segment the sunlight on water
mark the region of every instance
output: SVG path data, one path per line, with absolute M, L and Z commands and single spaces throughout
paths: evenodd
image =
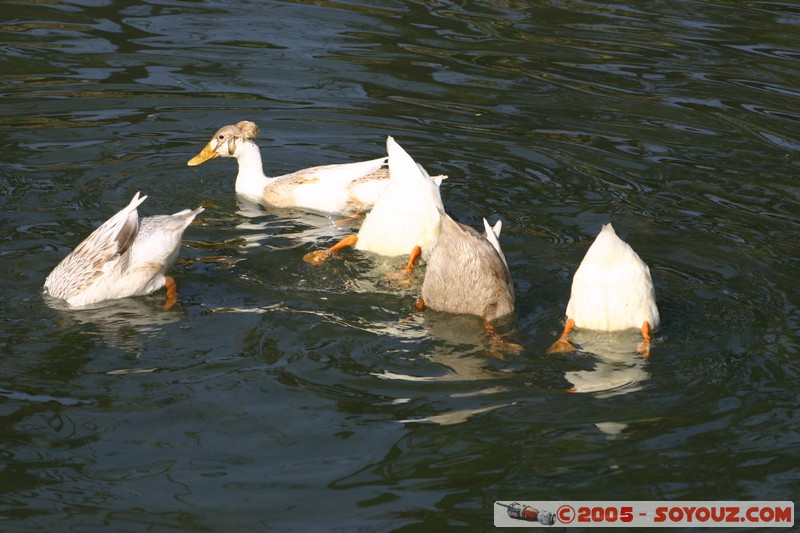
M 0 30 L 4 59 L 0 133 L 5 156 L 0 165 L 0 266 L 5 282 L 0 310 L 0 409 L 4 430 L 0 515 L 6 530 L 371 530 L 490 529 L 497 499 L 786 500 L 796 492 L 798 345 L 798 161 L 799 9 L 781 2 L 602 3 L 569 0 L 548 2 L 293 2 L 218 3 L 159 0 L 132 5 L 103 2 L 17 2 L 6 7 Z M 404 262 L 346 249 L 320 268 L 303 263 L 302 256 L 356 232 L 361 221 L 254 205 L 235 197 L 236 164 L 232 159 L 192 168 L 186 165 L 220 125 L 255 120 L 267 176 L 319 165 L 379 158 L 390 134 L 430 173 L 450 176 L 440 185 L 445 208 L 454 219 L 480 229 L 483 217 L 504 222 L 500 240 L 514 279 L 517 310 L 513 319 L 497 328 L 499 339 L 522 347 L 520 354 L 503 351 L 477 318 L 414 311 L 425 265 L 406 286 L 385 279 Z M 150 197 L 140 214 L 170 213 L 199 204 L 206 209 L 186 232 L 179 262 L 171 271 L 178 284 L 178 305 L 163 313 L 164 292 L 75 311 L 42 296 L 44 278 L 63 257 L 138 190 Z M 609 222 L 651 267 L 662 321 L 647 359 L 637 353 L 638 331 L 603 335 L 576 330 L 574 354 L 546 354 L 562 330 L 572 275 L 601 226 Z

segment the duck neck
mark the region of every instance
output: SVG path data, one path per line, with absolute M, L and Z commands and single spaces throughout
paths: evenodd
M 256 144 L 251 141 L 246 141 L 238 147 L 236 157 L 238 165 L 238 173 L 235 185 L 235 189 L 238 194 L 252 197 L 258 201 L 262 199 L 265 186 L 269 184 L 271 179 L 266 176 L 263 171 L 262 161 L 259 148 Z

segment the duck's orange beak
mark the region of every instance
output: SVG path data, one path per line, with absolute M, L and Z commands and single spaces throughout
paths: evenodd
M 212 147 L 209 142 L 201 152 L 188 161 L 187 166 L 196 166 L 215 158 L 219 155 Z

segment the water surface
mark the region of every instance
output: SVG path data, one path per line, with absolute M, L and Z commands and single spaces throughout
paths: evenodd
M 799 164 L 800 9 L 790 3 L 756 2 L 451 2 L 193 2 L 164 0 L 123 7 L 111 2 L 19 2 L 5 6 L 0 23 L 0 146 L 0 268 L 4 281 L 0 303 L 0 419 L 2 423 L 0 512 L 6 530 L 232 531 L 492 529 L 494 500 L 790 500 L 800 489 L 798 390 L 798 263 Z M 412 311 L 418 288 L 390 288 L 375 273 L 388 266 L 353 250 L 320 269 L 304 264 L 301 256 L 352 231 L 321 215 L 243 206 L 233 194 L 234 161 L 220 159 L 192 169 L 185 164 L 219 127 L 246 119 L 257 121 L 267 174 L 275 175 L 309 166 L 379 157 L 390 134 L 432 174 L 449 174 L 441 192 L 450 215 L 479 228 L 483 217 L 504 220 L 501 241 L 515 281 L 518 313 L 508 331 L 523 353 L 499 358 L 474 319 Z M 79 312 L 54 308 L 40 294 L 45 276 L 82 238 L 129 201 L 137 190 L 150 196 L 139 210 L 144 216 L 203 205 L 206 210 L 188 232 L 175 270 L 180 305 L 164 314 L 161 293 Z M 561 331 L 572 274 L 603 223 L 610 222 L 651 267 L 662 319 L 648 360 L 635 353 L 636 334 L 579 335 L 580 353 L 552 357 L 545 352 Z

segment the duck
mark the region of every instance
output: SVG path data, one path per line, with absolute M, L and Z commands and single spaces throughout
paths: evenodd
M 440 235 L 428 261 L 420 295 L 416 305 L 418 311 L 427 308 L 450 313 L 476 315 L 489 324 L 513 313 L 515 309 L 515 298 L 512 278 L 507 262 L 499 243 L 502 221 L 498 221 L 493 227 L 483 218 L 485 234 L 480 233 L 471 227 L 457 222 L 443 212 L 440 221 Z
M 568 339 L 569 333 L 575 328 L 608 332 L 635 328 L 640 330 L 643 340 L 636 349 L 645 357 L 649 356 L 652 331 L 656 330 L 661 322 L 656 300 L 654 286 L 648 266 L 627 243 L 617 236 L 612 223 L 604 225 L 585 255 L 573 277 L 571 295 L 566 308 L 566 321 L 562 335 L 550 348 L 549 353 L 569 352 L 576 350 Z
M 425 260 L 429 257 L 439 237 L 442 216 L 444 209 L 440 193 L 440 186 L 445 176 L 432 177 L 389 135 L 387 143 L 389 182 L 372 208 L 366 215 L 357 234 L 346 237 L 330 248 L 311 252 L 304 256 L 305 261 L 314 265 L 322 264 L 335 253 L 349 246 L 359 250 L 389 257 L 410 255 L 402 272 L 409 274 L 420 257 Z
M 129 204 L 101 225 L 84 240 L 55 267 L 46 278 L 44 285 L 45 292 L 51 297 L 62 300 L 72 307 L 86 306 L 108 300 L 147 295 L 166 287 L 166 302 L 163 309 L 168 310 L 177 302 L 177 287 L 174 279 L 166 274 L 178 257 L 183 233 L 199 213 L 205 209 L 201 206 L 193 210 L 186 209 L 170 215 L 139 217 L 137 208 L 148 198 L 137 192 Z
M 372 207 L 389 181 L 386 156 L 368 161 L 344 164 L 335 164 L 311 167 L 276 177 L 268 177 L 264 174 L 260 149 L 254 141 L 260 132 L 259 128 L 253 121 L 241 121 L 233 125 L 224 126 L 217 131 L 201 152 L 187 162 L 188 166 L 195 166 L 219 157 L 234 157 L 238 164 L 238 172 L 235 184 L 235 190 L 238 196 L 258 204 L 280 208 L 299 208 L 326 213 L 353 214 L 362 213 Z

